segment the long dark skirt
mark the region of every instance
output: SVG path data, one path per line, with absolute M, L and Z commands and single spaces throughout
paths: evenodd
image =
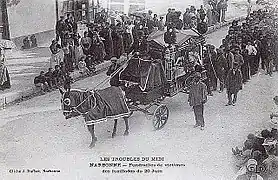
M 7 81 L 3 83 L 5 84 L 1 85 L 0 86 L 0 90 L 3 90 L 11 88 L 10 79 L 9 74 L 7 68 L 6 71 Z

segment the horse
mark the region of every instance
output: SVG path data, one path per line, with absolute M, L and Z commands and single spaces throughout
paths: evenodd
M 129 129 L 128 118 L 131 114 L 127 106 L 124 95 L 120 87 L 111 87 L 101 90 L 97 90 L 91 91 L 87 90 L 71 89 L 66 90 L 59 89 L 62 96 L 61 102 L 63 114 L 67 120 L 74 117 L 83 116 L 88 129 L 90 133 L 92 139 L 89 148 L 94 148 L 97 140 L 94 129 L 96 123 L 102 122 L 108 119 L 114 119 L 114 126 L 112 134 L 112 138 L 114 138 L 116 134 L 117 128 L 117 122 L 118 118 L 123 118 L 125 123 L 125 129 L 124 136 L 127 136 L 129 133 Z

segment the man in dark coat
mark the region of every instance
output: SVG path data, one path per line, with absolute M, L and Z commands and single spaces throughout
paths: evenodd
M 114 56 L 115 56 L 119 59 L 122 54 L 123 56 L 124 51 L 123 36 L 122 37 L 123 31 L 123 29 L 120 23 L 119 23 L 113 28 L 112 29 L 112 34 L 113 46 Z
M 60 16 L 60 20 L 56 23 L 56 29 L 55 27 L 56 31 L 56 39 L 58 42 L 60 38 L 61 40 L 61 44 L 63 44 L 63 42 L 65 38 L 65 36 L 64 38 L 66 32 L 68 29 L 68 27 L 65 21 L 64 16 Z
M 242 75 L 241 73 L 239 64 L 235 62 L 233 65 L 233 68 L 229 70 L 227 76 L 226 81 L 226 85 L 228 98 L 228 102 L 226 106 L 232 105 L 234 106 L 237 100 L 237 95 L 240 89 L 241 91 L 242 87 Z M 232 97 L 233 94 L 233 99 Z
M 102 63 L 104 61 L 105 51 L 104 44 L 100 38 L 97 32 L 95 32 L 93 33 L 92 44 L 90 50 L 92 54 L 93 58 L 94 56 L 95 63 Z
M 190 11 L 190 9 L 188 8 L 186 8 L 186 11 L 183 15 L 183 25 L 184 29 L 189 29 L 190 27 L 189 26 L 191 22 Z
M 104 38 L 103 42 L 104 44 L 105 51 L 106 53 L 105 60 L 110 60 L 113 55 L 113 48 L 112 31 L 110 27 L 109 28 L 109 23 L 104 24 L 103 22 L 103 27 L 99 34 L 102 38 Z
M 117 61 L 119 60 L 115 57 L 112 57 L 111 59 L 111 63 L 112 63 L 109 68 L 106 74 L 107 76 L 111 76 L 110 83 L 111 86 L 115 86 L 118 87 L 123 85 L 122 81 L 121 83 L 120 81 L 119 72 L 115 74 L 114 73 L 121 67 L 118 63 Z
M 223 49 L 219 48 L 221 49 L 217 49 L 216 67 L 216 73 L 218 78 L 220 82 L 220 89 L 219 93 L 221 93 L 224 89 L 226 74 L 226 70 L 228 66 L 226 58 L 224 54 L 224 53 Z
M 135 52 L 139 52 L 139 56 L 143 58 L 144 57 L 148 56 L 149 48 L 149 46 L 144 35 L 142 34 L 136 39 L 135 39 L 133 43 L 128 52 L 128 53 Z
M 211 87 L 215 88 L 217 87 L 213 87 L 216 83 L 214 82 L 217 82 L 214 72 L 213 68 L 212 57 L 210 50 L 211 51 L 210 49 L 209 51 L 208 45 L 207 47 L 204 51 L 204 56 L 203 63 L 207 73 L 207 80 L 206 78 L 205 83 L 207 87 L 207 91 L 209 96 L 210 96 L 214 95 L 212 94 Z
M 197 72 L 195 75 L 195 77 L 194 81 L 189 90 L 189 96 L 188 101 L 190 106 L 192 106 L 194 111 L 196 123 L 194 127 L 196 128 L 197 127 L 201 126 L 201 130 L 203 130 L 205 125 L 203 113 L 204 111 L 204 105 L 207 101 L 207 89 L 206 85 L 202 82 L 201 81 L 201 74 Z

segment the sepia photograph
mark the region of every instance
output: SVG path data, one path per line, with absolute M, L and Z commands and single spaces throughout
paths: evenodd
M 278 0 L 0 0 L 0 179 L 7 180 L 278 180 Z

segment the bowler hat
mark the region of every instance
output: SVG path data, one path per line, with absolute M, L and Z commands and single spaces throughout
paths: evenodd
M 112 62 L 117 62 L 119 60 L 115 57 L 113 57 L 109 60 Z

